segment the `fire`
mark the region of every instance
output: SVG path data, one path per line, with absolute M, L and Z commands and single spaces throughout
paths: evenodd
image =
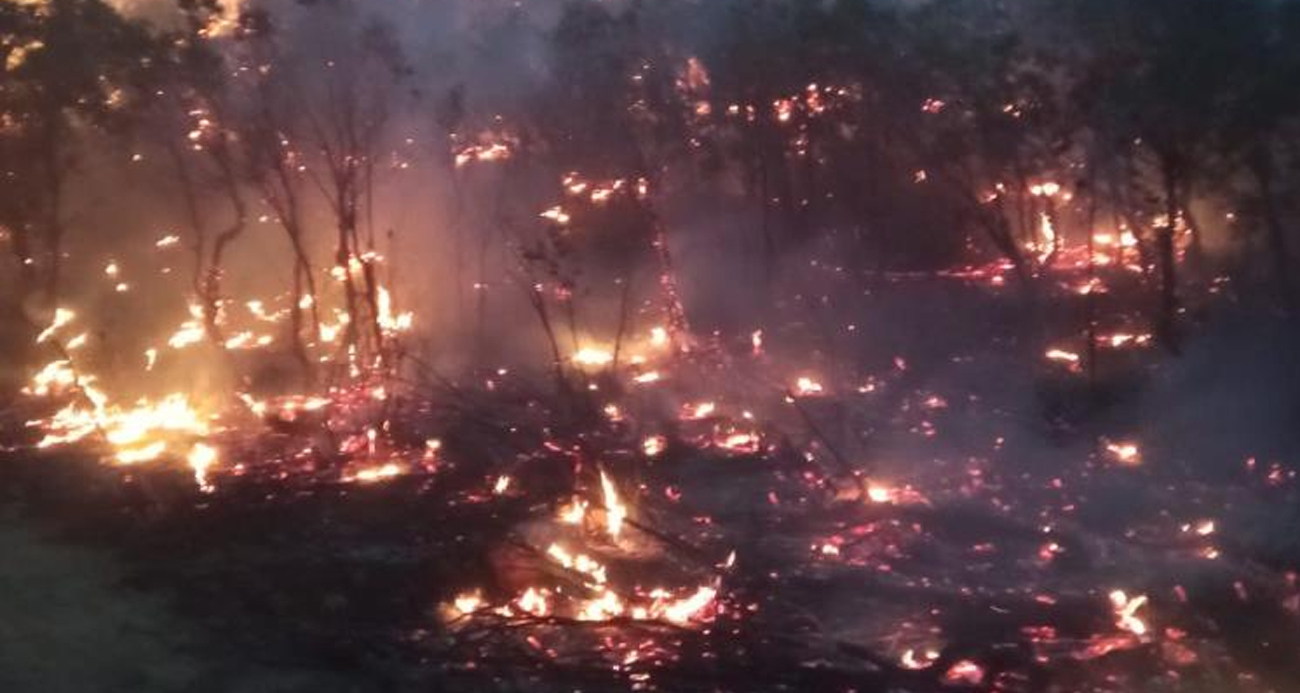
M 578 498 L 574 498 L 571 503 L 560 509 L 559 514 L 559 519 L 562 523 L 574 525 L 581 525 L 586 515 L 587 505 L 586 501 Z
M 194 445 L 187 456 L 187 461 L 194 474 L 195 482 L 202 491 L 211 492 L 214 488 L 208 479 L 208 472 L 217 462 L 219 456 L 217 450 L 212 446 L 199 442 Z
M 1108 347 L 1118 349 L 1129 345 L 1138 346 L 1144 346 L 1150 343 L 1153 335 L 1147 334 L 1116 333 L 1099 337 L 1099 343 Z
M 508 144 L 501 142 L 497 142 L 488 144 L 468 146 L 455 154 L 455 164 L 458 169 L 472 163 L 484 163 L 502 161 L 511 158 L 512 150 Z
M 544 617 L 549 614 L 551 610 L 548 597 L 545 592 L 535 588 L 529 587 L 514 603 L 523 611 L 537 617 Z
M 939 658 L 940 654 L 937 650 L 929 649 L 922 653 L 920 659 L 914 649 L 909 648 L 903 652 L 900 658 L 900 663 L 903 668 L 911 670 L 922 670 L 928 668 L 933 665 L 935 660 Z
M 118 464 L 128 466 L 157 459 L 166 452 L 166 443 L 161 441 L 153 441 L 138 447 L 120 450 L 116 454 L 115 458 Z
M 632 381 L 637 384 L 649 384 L 657 382 L 662 378 L 661 374 L 657 371 L 648 371 L 632 378 Z
M 1129 442 L 1117 442 L 1113 443 L 1107 443 L 1106 450 L 1115 461 L 1123 465 L 1130 466 L 1135 466 L 1141 464 L 1142 458 L 1140 449 L 1137 444 Z
M 624 611 L 624 605 L 620 597 L 614 592 L 607 589 L 597 598 L 587 601 L 582 607 L 577 616 L 578 620 L 591 621 L 604 621 L 621 616 Z
M 727 434 L 715 443 L 720 447 L 731 452 L 742 453 L 753 453 L 758 451 L 760 444 L 760 438 L 752 433 L 740 432 Z
M 454 609 L 462 616 L 471 614 L 480 609 L 483 605 L 483 599 L 480 593 L 476 591 L 462 594 L 454 598 L 453 603 Z
M 970 686 L 979 686 L 985 678 L 985 670 L 977 663 L 970 660 L 960 660 L 952 665 L 944 675 L 945 682 Z
M 688 405 L 685 409 L 684 418 L 697 420 L 707 418 L 713 415 L 716 410 L 716 404 L 713 402 L 703 402 L 693 405 Z
M 627 516 L 627 509 L 622 503 L 616 488 L 607 475 L 602 471 L 600 475 L 604 504 L 606 511 L 606 525 L 609 535 L 616 541 L 619 537 L 624 521 Z
M 376 319 L 381 329 L 390 334 L 407 331 L 413 326 L 414 314 L 410 312 L 394 313 L 392 305 L 392 298 L 390 292 L 385 287 L 378 287 L 376 300 L 378 315 Z
M 1048 360 L 1069 365 L 1070 367 L 1077 366 L 1081 361 L 1081 356 L 1077 353 L 1057 348 L 1047 350 L 1044 355 Z
M 168 344 L 174 349 L 179 350 L 200 342 L 204 339 L 205 333 L 203 322 L 204 318 L 204 309 L 196 303 L 191 303 L 189 307 L 190 319 L 184 322 L 168 340 Z
M 607 574 L 605 566 L 584 554 L 574 555 L 558 544 L 551 544 L 547 550 L 547 556 L 566 569 L 579 573 L 589 578 L 597 585 L 604 585 L 607 581 Z
M 1108 595 L 1114 610 L 1117 627 L 1139 637 L 1146 635 L 1148 628 L 1147 624 L 1136 615 L 1138 610 L 1147 605 L 1148 599 L 1145 595 L 1130 598 L 1123 590 L 1114 590 Z
M 663 618 L 673 623 L 681 625 L 690 621 L 706 608 L 713 603 L 717 595 L 717 589 L 708 585 L 700 588 L 690 596 L 667 604 L 662 611 Z
M 896 493 L 891 488 L 876 483 L 868 482 L 866 486 L 866 497 L 870 502 L 880 504 L 889 503 L 893 501 Z
M 663 453 L 667 445 L 667 441 L 664 436 L 656 435 L 645 438 L 642 443 L 642 447 L 644 454 L 648 457 L 656 457 Z
M 795 387 L 795 392 L 800 396 L 808 397 L 820 395 L 825 393 L 825 388 L 821 383 L 809 377 L 800 377 L 796 380 Z
M 347 481 L 356 481 L 364 483 L 372 483 L 387 480 L 402 475 L 406 471 L 401 465 L 394 463 L 386 463 L 379 466 L 360 469 L 354 474 L 343 479 Z
M 667 329 L 661 326 L 656 326 L 651 329 L 650 334 L 650 344 L 657 348 L 667 347 L 670 343 L 669 336 Z
M 38 344 L 44 343 L 56 334 L 58 330 L 69 323 L 76 317 L 74 312 L 70 310 L 62 308 L 56 308 L 53 320 L 49 326 L 39 334 L 36 340 Z
M 549 220 L 561 226 L 566 225 L 570 222 L 571 218 L 569 214 L 560 206 L 554 206 L 541 213 L 539 216 Z
M 610 365 L 613 361 L 613 353 L 606 349 L 588 346 L 580 349 L 572 355 L 572 361 L 582 367 L 599 368 Z
M 57 360 L 49 363 L 33 376 L 31 384 L 23 390 L 26 394 L 38 396 L 47 396 L 54 392 L 69 389 L 78 384 L 78 377 L 69 360 Z

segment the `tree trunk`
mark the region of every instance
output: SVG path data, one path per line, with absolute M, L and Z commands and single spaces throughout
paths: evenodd
M 1290 275 L 1290 251 L 1287 240 L 1287 233 L 1279 213 L 1273 182 L 1273 163 L 1271 153 L 1265 148 L 1259 148 L 1252 157 L 1251 168 L 1258 186 L 1270 253 L 1279 297 L 1284 308 L 1289 312 L 1294 312 L 1296 300 L 1294 284 Z
M 1178 294 L 1177 259 L 1175 245 L 1175 232 L 1180 209 L 1178 198 L 1179 177 L 1174 166 L 1166 164 L 1163 173 L 1165 188 L 1166 222 L 1157 232 L 1157 259 L 1160 269 L 1159 304 L 1156 324 L 1157 334 L 1161 341 L 1170 352 L 1176 354 L 1181 351 L 1176 326 L 1176 317 L 1179 306 Z

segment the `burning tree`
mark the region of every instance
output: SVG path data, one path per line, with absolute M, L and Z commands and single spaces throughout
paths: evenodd
M 13 188 L 0 194 L 15 286 L 41 296 L 21 385 L 3 401 L 5 469 L 35 512 L 73 515 L 66 524 L 143 561 L 207 618 L 217 602 L 237 652 L 343 652 L 402 687 L 423 690 L 861 690 L 962 691 L 1285 689 L 1300 673 L 1272 653 L 1300 648 L 1294 547 L 1266 545 L 1242 528 L 1287 514 L 1295 501 L 1294 435 L 1284 405 L 1251 413 L 1264 442 L 1240 444 L 1179 409 L 1199 363 L 1218 361 L 1213 331 L 1196 323 L 1217 311 L 1265 323 L 1249 354 L 1287 350 L 1292 326 L 1265 321 L 1244 266 L 1268 263 L 1275 295 L 1290 296 L 1294 175 L 1295 7 L 1212 0 L 1148 5 L 754 0 L 516 3 L 178 2 L 176 15 L 148 25 L 93 1 L 0 4 L 0 162 Z M 156 182 L 152 190 L 90 176 L 81 160 Z M 1183 364 L 1150 347 L 1159 342 L 1193 353 Z M 102 238 L 65 237 L 75 220 Z M 49 473 L 80 485 L 51 492 Z M 65 256 L 93 272 L 60 272 Z

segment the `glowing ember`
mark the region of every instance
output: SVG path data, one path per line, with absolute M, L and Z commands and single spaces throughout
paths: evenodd
M 900 658 L 900 664 L 903 668 L 911 670 L 922 670 L 928 668 L 933 665 L 935 660 L 939 658 L 940 653 L 932 649 L 928 649 L 919 657 L 914 649 L 909 648 L 903 652 Z
M 945 674 L 944 679 L 949 683 L 973 686 L 978 686 L 983 682 L 985 675 L 984 668 L 977 663 L 970 660 L 960 660 L 952 665 Z

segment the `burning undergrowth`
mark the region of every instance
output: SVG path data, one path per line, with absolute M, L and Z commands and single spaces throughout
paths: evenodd
M 1109 6 L 1100 18 L 1137 35 L 1124 88 L 1097 91 L 1114 66 L 1099 52 L 1011 39 L 1040 20 L 1089 15 L 1073 2 L 1060 14 L 984 10 L 975 3 L 735 3 L 716 15 L 693 2 L 429 5 L 409 27 L 397 2 L 371 13 L 362 3 L 183 2 L 165 26 L 142 25 L 93 0 L 7 6 L 0 158 L 15 189 L 0 203 L 0 236 L 16 261 L 1 329 L 23 335 L 6 367 L 23 375 L 3 414 L 5 500 L 77 541 L 115 549 L 135 587 L 167 595 L 231 658 L 328 670 L 341 691 L 378 677 L 391 690 L 940 691 L 1274 691 L 1294 683 L 1300 596 L 1295 542 L 1259 527 L 1295 520 L 1294 417 L 1296 372 L 1279 354 L 1215 341 L 1215 315 L 1253 312 L 1257 248 L 1206 250 L 1213 244 L 1269 247 L 1279 306 L 1291 298 L 1284 237 L 1267 137 L 1241 145 L 1231 124 L 1202 122 L 1201 113 L 1241 109 L 1243 72 L 1212 72 L 1223 98 L 1182 94 L 1187 119 L 1167 141 L 1162 89 L 1185 83 L 1158 14 Z M 1201 386 L 1222 353 L 1270 365 Z M 1239 438 L 1202 414 L 1242 396 Z M 167 194 L 122 190 L 121 210 L 96 196 L 165 177 Z M 467 47 L 449 35 L 469 25 L 493 39 Z M 1252 47 L 1271 14 L 1229 36 Z M 727 32 L 678 30 L 729 13 Z M 1255 178 L 1262 188 L 1247 195 L 1222 181 Z M 68 211 L 82 203 L 106 216 L 87 223 Z M 425 40 L 440 44 L 437 60 L 416 60 Z M 1292 344 L 1290 326 L 1262 340 Z
M 575 351 L 560 395 L 539 376 L 500 370 L 454 381 L 414 366 L 410 378 L 373 372 L 308 395 L 236 396 L 223 407 L 195 408 L 179 393 L 125 407 L 107 400 L 66 344 L 76 318 L 63 312 L 39 339 L 59 356 L 28 387 L 28 444 L 47 451 L 9 473 L 25 479 L 20 501 L 81 506 L 63 517 L 73 537 L 104 537 L 153 569 L 145 581 L 177 590 L 188 609 L 229 629 L 210 609 L 215 601 L 237 600 L 232 618 L 250 642 L 273 649 L 324 648 L 343 671 L 385 669 L 396 684 L 540 689 L 777 690 L 1041 690 L 1085 686 L 1098 690 L 1183 690 L 1200 686 L 1266 691 L 1290 667 L 1271 653 L 1287 644 L 1300 596 L 1294 575 L 1257 562 L 1229 530 L 1253 497 L 1272 503 L 1294 493 L 1294 471 L 1253 458 L 1224 483 L 1209 486 L 1121 430 L 1087 444 L 1041 449 L 1032 439 L 1066 424 L 1052 419 L 1027 429 L 1015 408 L 1019 390 L 921 373 L 937 368 L 995 372 L 1002 355 L 986 352 L 938 361 L 897 356 L 874 371 L 819 360 L 791 370 L 774 329 L 680 353 L 659 327 L 627 342 L 621 366 L 598 345 Z M 107 460 L 105 471 L 63 471 L 102 479 L 61 500 L 43 477 L 70 444 Z M 1050 351 L 1042 356 L 1045 378 L 1083 378 L 1072 362 Z

